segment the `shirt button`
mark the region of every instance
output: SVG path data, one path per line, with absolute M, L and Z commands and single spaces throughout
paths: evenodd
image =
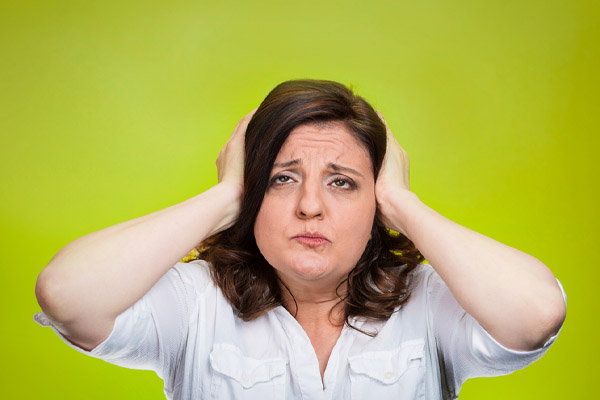
M 389 371 L 384 374 L 384 379 L 388 380 L 392 378 L 393 376 L 393 372 L 389 372 Z

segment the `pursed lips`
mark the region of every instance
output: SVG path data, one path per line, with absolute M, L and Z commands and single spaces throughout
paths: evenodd
M 317 247 L 326 244 L 331 242 L 327 237 L 323 235 L 318 232 L 303 232 L 294 236 L 293 239 L 298 242 L 308 247 Z

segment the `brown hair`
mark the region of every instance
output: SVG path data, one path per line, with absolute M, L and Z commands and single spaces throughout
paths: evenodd
M 295 80 L 281 83 L 270 92 L 258 108 L 248 125 L 245 137 L 244 191 L 239 218 L 234 226 L 210 237 L 198 246 L 199 257 L 209 262 L 213 279 L 239 316 L 246 321 L 251 321 L 269 310 L 282 304 L 281 285 L 274 268 L 268 264 L 257 247 L 254 236 L 254 224 L 267 188 L 272 167 L 280 149 L 292 130 L 300 124 L 342 121 L 369 152 L 373 167 L 374 177 L 378 176 L 386 151 L 386 128 L 371 106 L 345 86 L 337 82 L 320 80 Z M 350 326 L 350 318 L 360 316 L 383 321 L 387 319 L 408 300 L 410 293 L 409 287 L 411 272 L 424 258 L 411 241 L 403 235 L 387 229 L 376 215 L 372 228 L 372 235 L 361 257 L 346 279 L 347 290 L 336 306 L 343 305 L 345 310 L 345 323 Z

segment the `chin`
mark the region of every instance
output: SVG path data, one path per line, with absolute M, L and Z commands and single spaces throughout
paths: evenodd
M 332 271 L 328 262 L 320 258 L 306 257 L 306 256 L 295 260 L 291 260 L 279 268 L 275 267 L 278 272 L 285 275 L 290 275 L 294 277 L 306 280 L 318 280 L 328 275 Z
M 296 274 L 297 276 L 307 280 L 318 280 L 323 277 L 327 275 L 328 269 L 320 265 L 303 265 L 294 268 L 292 272 Z

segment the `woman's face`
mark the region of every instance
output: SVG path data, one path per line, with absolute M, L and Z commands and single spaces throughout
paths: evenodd
M 255 222 L 254 231 L 257 244 L 264 257 L 277 271 L 279 276 L 287 283 L 315 281 L 337 285 L 357 263 L 369 240 L 376 210 L 375 185 L 371 159 L 367 150 L 348 130 L 342 122 L 337 121 L 324 124 L 307 124 L 299 126 L 292 131 L 279 152 L 270 175 L 270 182 Z

